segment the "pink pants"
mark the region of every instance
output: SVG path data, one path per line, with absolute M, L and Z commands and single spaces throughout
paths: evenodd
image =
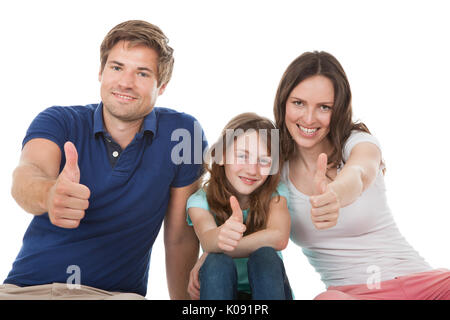
M 412 274 L 395 278 L 391 280 L 380 282 L 378 288 L 370 288 L 366 284 L 329 287 L 327 291 L 318 295 L 314 300 L 450 300 L 450 271 L 446 269 L 438 269 L 426 272 Z

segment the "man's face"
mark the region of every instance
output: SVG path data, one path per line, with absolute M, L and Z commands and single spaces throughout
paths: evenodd
M 148 47 L 139 45 L 132 47 L 128 47 L 128 42 L 124 41 L 119 41 L 111 50 L 109 54 L 103 71 L 99 73 L 99 80 L 101 83 L 101 96 L 104 107 L 104 116 L 113 118 L 127 122 L 139 120 L 151 112 L 155 104 L 157 97 L 163 93 L 166 85 L 158 86 L 157 80 L 158 74 L 158 55 L 156 51 Z

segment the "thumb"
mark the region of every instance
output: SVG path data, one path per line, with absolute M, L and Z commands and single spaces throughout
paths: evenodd
M 64 149 L 66 161 L 65 166 L 62 171 L 67 175 L 69 179 L 73 182 L 79 183 L 80 177 L 80 173 L 78 165 L 78 154 L 76 148 L 72 142 L 69 141 L 64 144 Z
M 243 223 L 243 214 L 238 201 L 235 196 L 231 196 L 230 199 L 230 203 L 232 211 L 232 215 L 229 217 L 233 218 L 241 223 Z
M 321 153 L 318 157 L 316 166 L 316 170 L 314 178 L 315 195 L 323 194 L 326 190 L 327 184 L 326 171 L 327 173 L 327 156 L 325 153 Z

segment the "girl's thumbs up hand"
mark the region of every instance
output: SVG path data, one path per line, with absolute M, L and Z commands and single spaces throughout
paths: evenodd
M 218 246 L 221 250 L 226 251 L 233 251 L 236 247 L 242 238 L 246 228 L 245 224 L 243 222 L 243 214 L 238 201 L 235 196 L 230 197 L 230 202 L 232 213 L 228 219 L 219 227 L 218 242 Z

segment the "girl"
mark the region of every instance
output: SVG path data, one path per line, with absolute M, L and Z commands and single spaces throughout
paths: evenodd
M 288 194 L 286 186 L 280 183 L 280 170 L 273 170 L 278 160 L 278 139 L 273 140 L 276 146 L 272 146 L 272 133 L 279 134 L 271 121 L 252 113 L 245 113 L 235 117 L 227 124 L 218 141 L 210 150 L 211 159 L 207 169 L 210 175 L 205 185 L 189 198 L 187 204 L 187 222 L 193 226 L 202 246 L 204 253 L 194 269 L 200 269 L 198 278 L 196 271 L 191 272 L 191 279 L 188 290 L 193 299 L 232 299 L 243 298 L 264 299 L 292 299 L 290 288 L 281 257 L 277 251 L 283 250 L 289 244 L 290 216 L 287 208 Z
M 306 52 L 292 62 L 283 75 L 276 95 L 274 109 L 276 123 L 280 130 L 281 153 L 285 158 L 281 178 L 287 185 L 290 195 L 289 208 L 292 220 L 291 240 L 303 248 L 304 253 L 320 275 L 328 290 L 316 299 L 450 299 L 450 272 L 446 270 L 433 270 L 402 236 L 396 226 L 386 200 L 384 181 L 384 164 L 382 160 L 380 145 L 364 124 L 352 122 L 351 96 L 350 86 L 344 71 L 338 61 L 330 54 L 323 52 Z

